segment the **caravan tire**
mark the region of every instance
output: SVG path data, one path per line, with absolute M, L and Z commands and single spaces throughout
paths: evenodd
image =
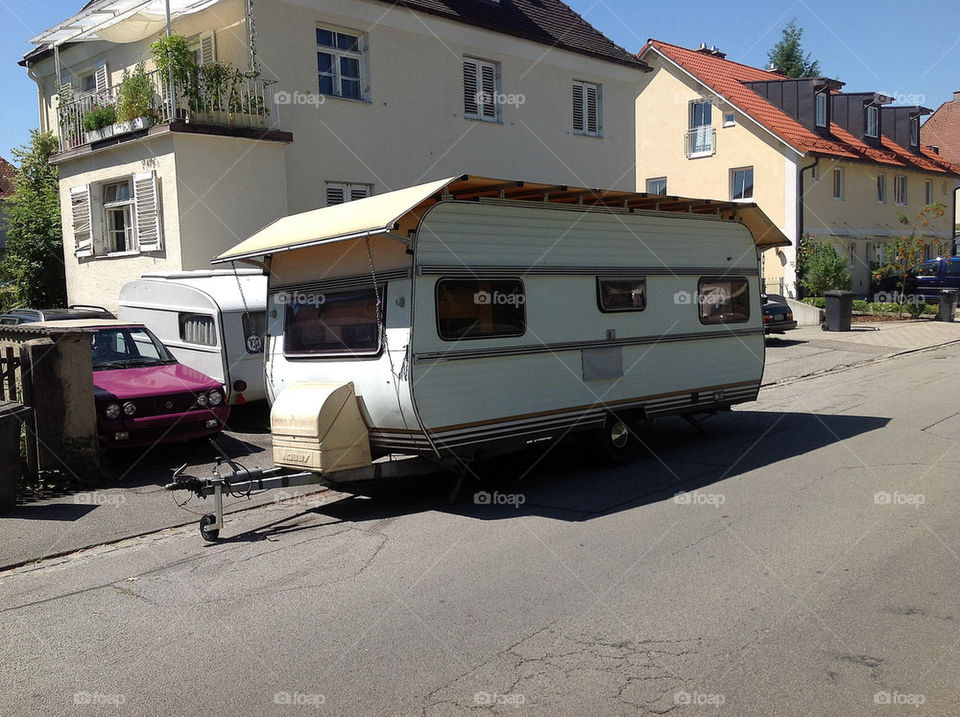
M 633 461 L 637 455 L 637 442 L 634 436 L 630 421 L 623 417 L 613 414 L 608 414 L 603 426 L 594 436 L 594 441 L 601 464 L 611 466 L 623 466 Z

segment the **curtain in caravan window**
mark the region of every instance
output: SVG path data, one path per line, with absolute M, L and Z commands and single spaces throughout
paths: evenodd
M 209 346 L 215 346 L 217 342 L 214 321 L 212 316 L 201 314 L 179 314 L 180 338 L 187 343 Z

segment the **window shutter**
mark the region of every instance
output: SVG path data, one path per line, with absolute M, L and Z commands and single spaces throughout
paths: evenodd
M 599 130 L 599 115 L 598 88 L 594 85 L 586 85 L 585 89 L 586 99 L 586 132 L 590 134 L 598 134 Z
M 574 83 L 572 87 L 573 113 L 573 130 L 576 132 L 584 132 L 584 86 L 580 83 Z
M 199 43 L 199 64 L 202 66 L 210 65 L 216 61 L 215 35 L 213 31 L 200 34 Z
M 327 185 L 326 190 L 326 201 L 328 206 L 332 205 L 341 204 L 346 201 L 345 192 L 345 187 L 342 185 Z
M 350 201 L 361 199 L 369 196 L 369 191 L 367 186 L 363 185 L 352 185 L 350 188 Z
M 496 96 L 497 92 L 495 66 L 485 63 L 480 66 L 483 97 L 483 105 L 482 110 L 484 118 L 497 119 L 497 109 Z
M 133 175 L 134 193 L 134 208 L 136 233 L 140 252 L 157 251 L 162 250 L 162 237 L 157 179 L 154 171 Z
M 110 86 L 109 82 L 110 78 L 106 63 L 100 63 L 95 70 L 95 78 L 96 92 L 99 94 L 103 94 L 107 92 Z
M 463 60 L 464 115 L 479 116 L 479 109 L 477 101 L 478 84 L 477 79 L 478 71 L 478 67 L 476 62 L 469 60 Z
M 71 212 L 73 227 L 74 249 L 75 256 L 80 257 L 91 256 L 93 252 L 91 218 L 91 209 L 90 188 L 88 184 L 70 189 Z

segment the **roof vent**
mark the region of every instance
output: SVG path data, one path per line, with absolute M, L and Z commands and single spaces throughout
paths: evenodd
M 929 145 L 928 148 L 930 150 L 934 153 L 938 155 L 940 154 L 940 147 L 937 145 Z
M 777 64 L 775 62 L 771 61 L 769 65 L 768 70 L 770 72 L 778 73 L 779 72 L 779 68 Z
M 701 42 L 699 46 L 696 48 L 696 52 L 712 56 L 718 57 L 723 60 L 726 56 L 726 54 L 720 51 L 715 45 L 709 46 L 705 43 Z

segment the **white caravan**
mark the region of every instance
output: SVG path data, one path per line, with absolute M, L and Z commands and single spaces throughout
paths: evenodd
M 764 342 L 757 251 L 789 242 L 755 205 L 556 186 L 460 176 L 283 218 L 217 258 L 214 262 L 262 261 L 269 277 L 265 358 L 267 392 L 273 402 L 275 463 L 323 471 L 360 466 L 376 455 L 399 452 L 465 461 L 575 431 L 594 430 L 603 451 L 615 454 L 629 449 L 631 426 L 663 415 L 708 413 L 756 398 L 764 366 Z M 360 419 L 343 455 L 324 436 L 341 411 L 323 410 L 325 394 L 339 407 L 349 384 Z
M 119 319 L 145 324 L 171 351 L 180 362 L 220 381 L 227 389 L 229 402 L 234 405 L 264 399 L 263 348 L 267 278 L 260 269 L 240 268 L 236 270 L 205 270 L 143 274 L 140 279 L 126 283 L 120 290 L 118 314 Z

